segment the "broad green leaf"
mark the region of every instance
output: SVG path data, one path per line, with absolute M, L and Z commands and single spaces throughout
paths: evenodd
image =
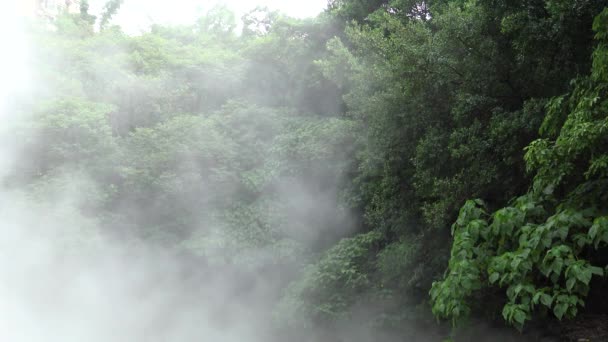
M 568 305 L 563 303 L 559 303 L 557 304 L 556 304 L 553 311 L 556 317 L 560 320 L 562 319 L 568 308 Z
M 553 302 L 553 297 L 547 294 L 544 294 L 544 292 L 541 296 L 541 303 L 546 306 L 550 308 Z

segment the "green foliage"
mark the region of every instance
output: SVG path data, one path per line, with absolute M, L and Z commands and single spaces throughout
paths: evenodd
M 213 36 L 215 39 L 220 40 L 233 36 L 237 25 L 235 15 L 226 6 L 217 5 L 209 11 L 205 16 L 199 19 L 198 23 L 198 27 L 201 33 Z
M 83 193 L 65 209 L 83 221 L 83 239 L 98 239 L 87 227 L 99 225 L 116 236 L 132 238 L 194 256 L 202 273 L 233 268 L 275 284 L 275 319 L 284 332 L 294 328 L 330 334 L 346 322 L 407 336 L 409 327 L 434 324 L 431 315 L 457 323 L 480 312 L 500 315 L 519 330 L 530 320 L 548 314 L 566 320 L 582 311 L 598 277 L 604 277 L 608 229 L 608 118 L 608 22 L 607 1 L 383 0 L 330 0 L 328 11 L 315 19 L 295 19 L 260 7 L 242 17 L 243 31 L 238 35 L 235 14 L 218 5 L 189 26 L 155 26 L 139 36 L 129 36 L 110 23 L 123 1 L 107 1 L 96 32 L 87 1 L 82 1 L 80 14 L 61 14 L 53 24 L 55 30 L 33 29 L 32 73 L 37 77 L 30 99 L 15 99 L 25 119 L 10 137 L 22 142 L 22 155 L 7 173 L 9 186 L 38 200 L 63 190 Z M 78 232 L 67 236 L 78 241 Z M 431 305 L 425 301 L 430 288 Z
M 479 201 L 470 201 L 462 208 L 458 219 L 453 227 L 454 240 L 448 272 L 444 280 L 434 284 L 432 289 L 433 311 L 438 317 L 458 320 L 468 315 L 473 294 L 481 289 L 493 286 L 506 289 L 507 301 L 502 311 L 506 321 L 520 329 L 537 312 L 552 312 L 558 319 L 575 317 L 585 302 L 593 276 L 605 277 L 604 265 L 596 266 L 593 252 L 606 245 L 606 177 L 606 165 L 601 161 L 606 153 L 607 115 L 606 79 L 603 74 L 606 51 L 604 47 L 607 27 L 599 24 L 608 16 L 608 10 L 604 10 L 593 22 L 599 44 L 595 51 L 591 76 L 575 82 L 573 91 L 568 95 L 554 98 L 547 104 L 548 114 L 542 127 L 543 133 L 549 137 L 533 141 L 527 148 L 525 159 L 528 169 L 535 174 L 533 186 L 528 194 L 519 198 L 511 206 L 498 210 L 489 217 Z
M 504 287 L 521 285 L 527 290 L 538 280 L 517 276 L 519 272 L 538 267 L 528 261 L 531 251 L 518 250 L 520 228 L 530 223 L 530 230 L 546 221 L 558 203 L 543 197 L 542 201 L 531 195 L 517 201 L 524 209 L 506 209 L 490 214 L 527 190 L 533 181 L 526 171 L 534 157 L 523 149 L 541 134 L 555 139 L 570 109 L 558 104 L 560 94 L 568 90 L 569 82 L 592 65 L 588 58 L 593 48 L 592 20 L 608 3 L 602 2 L 567 4 L 563 2 L 541 1 L 526 3 L 495 1 L 438 1 L 419 3 L 415 1 L 353 1 L 330 2 L 329 12 L 344 22 L 359 21 L 346 26 L 344 35 L 329 41 L 327 47 L 330 55 L 315 64 L 345 92 L 346 114 L 362 124 L 361 145 L 350 201 L 363 209 L 366 224 L 385 235 L 378 263 L 368 274 L 384 282 L 386 292 L 403 307 L 400 317 L 404 317 L 411 298 L 428 290 L 444 269 L 450 244 L 449 225 L 456 220 L 449 272 L 442 286 L 434 285 L 432 298 L 439 317 L 459 319 L 481 309 L 468 303 L 484 302 L 488 293 L 488 268 L 496 266 L 503 271 L 490 275 L 496 283 L 504 276 Z M 532 315 L 521 306 L 530 302 L 522 289 L 517 289 L 505 314 L 508 320 L 520 326 Z M 601 154 L 594 154 L 593 170 L 572 170 L 564 163 L 564 171 L 576 175 L 601 171 L 605 161 Z M 458 216 L 458 209 L 467 198 L 484 198 L 487 204 L 469 202 Z M 596 137 L 580 132 L 576 140 Z M 573 292 L 586 290 L 571 281 Z M 546 172 L 559 172 L 553 163 Z M 575 236 L 579 244 L 584 240 L 581 234 Z M 584 230 L 582 220 L 578 229 Z
M 33 57 L 33 70 L 42 84 L 22 106 L 24 112 L 35 112 L 16 133 L 24 140 L 23 153 L 29 157 L 19 161 L 9 177 L 15 188 L 26 186 L 36 194 L 66 187 L 67 173 L 83 181 L 83 189 L 91 198 L 87 213 L 98 217 L 114 231 L 199 255 L 210 262 L 251 264 L 258 268 L 288 264 L 295 268 L 300 267 L 314 242 L 323 241 L 319 246 L 331 244 L 350 230 L 349 208 L 339 203 L 346 188 L 345 179 L 354 167 L 356 122 L 337 117 L 336 87 L 315 68 L 314 60 L 324 54 L 329 23 L 321 20 L 298 20 L 282 17 L 281 21 L 272 21 L 263 35 L 236 35 L 234 14 L 224 7 L 216 7 L 192 25 L 176 27 L 156 25 L 140 36 L 127 36 L 118 28 L 107 25 L 122 1 L 107 1 L 100 23 L 102 30 L 94 32 L 86 1 L 81 3 L 80 16 L 64 14 L 54 23 L 57 30 L 36 30 L 31 33 L 39 47 Z M 260 92 L 266 84 L 280 85 L 283 81 L 294 84 Z M 266 78 L 258 72 L 262 63 L 270 75 L 280 75 L 278 79 Z M 284 57 L 288 59 L 279 65 L 257 54 L 263 53 L 278 60 Z M 260 253 L 261 249 L 275 252 Z
M 364 294 L 368 287 L 373 286 L 372 279 L 368 277 L 369 268 L 373 267 L 374 259 L 374 253 L 382 239 L 382 235 L 377 232 L 371 232 L 348 239 L 344 239 L 330 249 L 314 264 L 307 267 L 301 275 L 301 279 L 289 286 L 286 291 L 286 295 L 278 307 L 277 318 L 289 326 L 296 327 L 310 324 L 330 327 L 333 322 L 349 319 L 350 309 L 355 303 L 364 300 Z
M 112 136 L 111 128 L 107 119 L 107 115 L 113 108 L 108 105 L 89 102 L 78 99 L 62 99 L 40 106 L 33 118 L 22 127 L 19 134 L 23 140 L 23 153 L 28 156 L 23 161 L 19 171 L 21 177 L 33 177 L 49 174 L 59 174 L 71 168 L 83 168 L 91 170 L 92 174 L 100 176 L 106 175 L 112 168 L 107 162 L 116 156 L 118 148 Z
M 370 14 L 388 2 L 387 0 L 358 0 L 352 1 L 332 0 L 328 2 L 328 10 L 334 15 L 346 21 L 353 20 L 363 20 Z
M 107 25 L 112 18 L 118 11 L 122 5 L 124 1 L 125 0 L 108 0 L 105 4 L 101 16 L 99 25 L 100 29 L 101 30 L 105 29 Z

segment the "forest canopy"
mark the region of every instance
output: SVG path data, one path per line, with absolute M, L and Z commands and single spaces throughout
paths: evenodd
M 111 21 L 123 1 L 108 1 L 100 18 L 90 15 L 87 2 L 82 0 L 79 13 L 60 13 L 57 18 L 31 21 L 27 34 L 35 48 L 29 62 L 34 81 L 28 94 L 14 99 L 11 108 L 21 119 L 2 136 L 16 143 L 16 156 L 2 177 L 4 190 L 21 194 L 27 203 L 43 204 L 59 192 L 77 188 L 78 197 L 64 214 L 85 218 L 90 225 L 68 233 L 66 250 L 77 250 L 95 243 L 100 233 L 136 246 L 155 246 L 187 260 L 194 287 L 218 277 L 230 285 L 226 297 L 235 294 L 255 308 L 259 320 L 271 322 L 271 336 L 304 336 L 301 341 L 416 341 L 467 340 L 480 323 L 524 339 L 557 326 L 564 341 L 571 337 L 568 327 L 589 317 L 607 325 L 608 217 L 608 0 L 427 0 L 332 0 L 317 18 L 297 19 L 261 7 L 239 19 L 225 7 L 216 7 L 193 23 L 178 26 L 155 25 L 140 35 L 129 35 Z M 579 338 L 608 338 L 608 330 L 601 336 L 575 335 Z

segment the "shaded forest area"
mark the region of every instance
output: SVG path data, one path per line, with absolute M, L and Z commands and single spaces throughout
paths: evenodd
M 90 14 L 84 0 L 79 14 L 63 13 L 50 24 L 31 23 L 28 34 L 34 47 L 30 62 L 33 87 L 27 95 L 14 100 L 13 109 L 23 119 L 7 130 L 18 151 L 3 180 L 5 188 L 40 206 L 65 190 L 75 194 L 63 212 L 68 222 L 74 214 L 90 223 L 65 236 L 65 248 L 92 251 L 100 233 L 135 248 L 158 248 L 179 258 L 181 285 L 216 290 L 208 284 L 222 284 L 222 295 L 256 309 L 249 319 L 269 322 L 268 335 L 305 341 L 458 341 L 573 340 L 608 341 L 608 91 L 608 0 L 331 0 L 326 11 L 312 19 L 294 19 L 260 7 L 239 20 L 225 7 L 216 7 L 191 26 L 155 26 L 141 35 L 129 36 L 110 22 L 121 2 L 110 2 L 100 21 Z M 218 304 L 216 316 L 231 315 L 230 308 Z

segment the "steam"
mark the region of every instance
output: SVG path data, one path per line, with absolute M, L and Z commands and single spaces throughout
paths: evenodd
M 0 235 L 0 341 L 32 342 L 183 341 L 267 341 L 271 339 L 271 320 L 272 303 L 276 301 L 285 282 L 283 269 L 271 274 L 261 274 L 227 264 L 222 267 L 207 265 L 196 253 L 184 255 L 175 249 L 146 244 L 143 240 L 133 237 L 120 238 L 108 232 L 113 231 L 112 223 L 84 215 L 81 210 L 90 195 L 99 191 L 90 175 L 77 170 L 66 169 L 51 181 L 25 189 L 16 189 L 11 185 L 14 166 L 20 160 L 34 157 L 24 154 L 24 142 L 15 138 L 14 130 L 23 128 L 25 110 L 20 103 L 37 103 L 35 88 L 45 88 L 28 75 L 30 49 L 17 4 L 4 1 L 0 6 L 0 42 L 5 52 L 0 55 L 0 95 L 0 117 L 4 124 L 0 132 Z M 331 197 L 315 205 L 316 197 L 305 191 L 305 184 L 295 188 L 284 185 L 280 197 L 292 200 L 292 207 L 301 206 L 312 212 L 320 205 L 327 207 Z M 260 247 L 245 251 L 241 257 L 264 261 L 264 256 L 281 252 Z M 307 232 L 301 239 L 309 243 L 318 240 L 319 232 Z M 291 235 L 302 234 L 294 230 Z

